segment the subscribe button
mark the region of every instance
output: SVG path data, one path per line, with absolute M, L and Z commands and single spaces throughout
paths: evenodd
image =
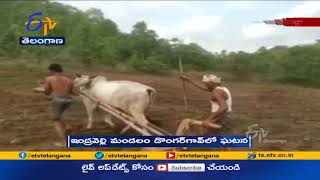
M 205 172 L 205 164 L 203 163 L 169 163 L 167 164 L 161 164 L 158 168 L 157 167 L 158 171 L 173 172 Z

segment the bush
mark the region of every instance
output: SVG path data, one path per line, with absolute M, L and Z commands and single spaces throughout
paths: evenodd
M 130 63 L 131 65 L 135 70 L 147 73 L 160 74 L 166 74 L 169 72 L 169 68 L 168 65 L 167 65 L 162 62 L 158 60 L 157 61 L 157 57 L 152 57 L 145 59 L 147 60 L 137 59 L 135 55 L 132 59 L 131 57 Z

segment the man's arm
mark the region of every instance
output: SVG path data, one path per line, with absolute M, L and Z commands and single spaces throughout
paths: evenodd
M 212 98 L 214 98 L 216 100 L 219 106 L 218 110 L 210 115 L 207 119 L 206 121 L 209 122 L 214 122 L 218 120 L 220 118 L 226 113 L 228 109 L 225 97 L 223 91 L 218 89 L 216 89 L 213 91 Z
M 44 85 L 45 90 L 45 92 L 44 90 L 45 95 L 50 95 L 52 93 L 52 89 L 51 84 L 49 79 L 47 78 L 45 81 L 45 87 Z
M 185 76 L 180 76 L 181 79 L 186 81 L 187 82 L 188 82 L 194 86 L 200 89 L 205 91 L 209 91 L 210 93 L 210 91 L 207 87 L 202 84 L 195 82 Z
M 80 95 L 79 94 L 79 90 L 75 88 L 73 82 L 71 85 L 71 90 L 70 94 L 76 96 Z

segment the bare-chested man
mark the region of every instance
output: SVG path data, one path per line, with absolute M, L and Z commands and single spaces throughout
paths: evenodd
M 46 78 L 45 85 L 45 94 L 47 95 L 51 95 L 52 97 L 52 119 L 54 122 L 54 124 L 59 140 L 60 141 L 55 143 L 56 146 L 64 146 L 65 144 L 65 140 L 66 130 L 65 123 L 61 121 L 62 113 L 63 115 L 64 111 L 70 107 L 72 100 L 71 96 L 73 93 L 73 81 L 69 78 L 63 75 L 63 70 L 60 64 L 51 64 L 49 67 L 50 75 Z
M 230 91 L 226 88 L 227 87 L 222 86 L 221 80 L 222 79 L 214 75 L 204 75 L 202 79 L 202 83 L 198 83 L 191 80 L 185 76 L 180 76 L 181 79 L 185 81 L 190 83 L 196 87 L 200 89 L 211 93 L 210 101 L 211 103 L 211 114 L 204 121 L 203 125 L 209 127 L 207 123 L 214 123 L 221 124 L 223 128 L 222 131 L 228 131 L 229 134 L 230 132 L 229 118 L 227 116 L 232 110 L 232 99 Z

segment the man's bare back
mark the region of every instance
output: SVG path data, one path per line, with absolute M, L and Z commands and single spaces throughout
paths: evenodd
M 58 96 L 67 97 L 72 95 L 73 85 L 73 83 L 71 79 L 63 75 L 57 74 L 47 77 L 45 86 L 46 92 L 46 94 L 54 96 Z

